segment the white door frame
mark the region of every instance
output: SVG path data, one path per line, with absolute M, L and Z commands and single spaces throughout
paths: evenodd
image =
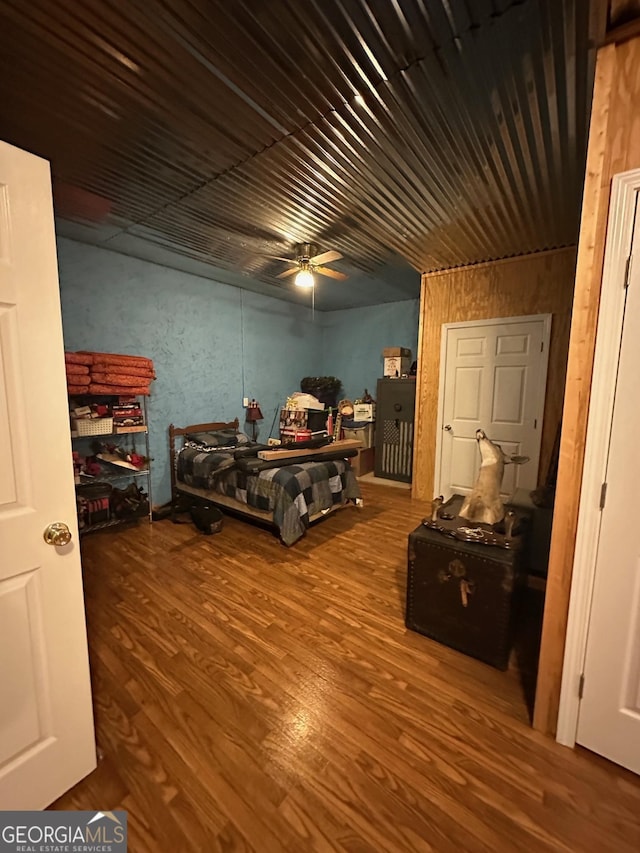
M 464 321 L 442 324 L 441 329 L 441 341 L 439 379 L 437 421 L 436 448 L 434 479 L 435 492 L 439 493 L 441 478 L 442 439 L 443 429 L 444 389 L 445 383 L 447 334 L 450 329 L 528 322 L 543 320 L 543 339 L 544 347 L 543 354 L 545 361 L 545 383 L 540 382 L 538 389 L 538 404 L 540 432 L 541 437 L 544 423 L 544 409 L 546 393 L 546 381 L 548 373 L 548 360 L 549 356 L 552 314 L 538 314 L 515 316 L 504 318 L 491 318 L 469 321 Z
M 626 293 L 624 285 L 633 234 L 636 198 L 640 190 L 640 168 L 614 176 L 612 183 L 594 361 L 581 492 L 574 558 L 556 739 L 560 744 L 575 747 L 579 709 L 579 689 L 585 658 L 601 521 L 601 490 L 606 474 L 616 386 L 612 378 L 616 376 L 623 322 Z

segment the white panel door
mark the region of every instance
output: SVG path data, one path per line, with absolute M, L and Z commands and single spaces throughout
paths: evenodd
M 508 498 L 518 488 L 534 489 L 537 485 L 547 369 L 551 315 L 541 315 L 536 317 L 502 319 L 443 326 L 440 402 L 440 435 L 436 466 L 436 493 L 449 497 L 453 494 L 467 494 L 472 488 L 478 473 L 480 458 L 475 435 L 482 428 L 491 440 L 500 444 L 507 455 L 527 456 L 531 460 L 523 465 L 506 466 L 502 493 Z
M 0 446 L 2 454 L 0 469 L 0 809 L 34 809 L 48 805 L 95 767 L 95 747 L 71 452 L 49 167 L 46 161 L 0 142 Z M 42 534 L 51 522 L 65 522 L 72 532 L 72 541 L 61 548 L 46 544 Z
M 638 371 L 640 360 L 640 262 L 640 227 L 636 224 L 633 249 L 634 260 L 626 301 L 606 477 L 607 486 L 605 506 L 602 512 L 584 670 L 584 690 L 579 712 L 577 742 L 635 772 L 640 774 L 640 544 L 634 518 L 638 498 L 640 465 Z

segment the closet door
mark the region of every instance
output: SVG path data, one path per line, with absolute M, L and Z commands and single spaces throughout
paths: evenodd
M 503 498 L 509 498 L 519 488 L 530 490 L 537 486 L 544 408 L 551 321 L 550 314 L 536 317 L 495 319 L 444 325 L 442 333 L 442 357 L 439 407 L 441 418 L 436 457 L 435 493 L 448 498 L 453 494 L 469 494 L 475 482 L 480 462 L 475 432 L 480 429 L 508 455 L 526 456 L 530 460 L 524 465 L 506 467 L 502 486 Z

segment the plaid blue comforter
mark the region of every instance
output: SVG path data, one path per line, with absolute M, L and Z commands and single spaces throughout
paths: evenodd
M 289 546 L 302 537 L 309 524 L 309 517 L 324 510 L 360 497 L 360 491 L 353 469 L 344 461 L 309 462 L 264 470 L 257 474 L 249 474 L 236 470 L 230 465 L 226 468 L 220 452 L 205 453 L 187 448 L 179 452 L 177 468 L 178 480 L 195 487 L 223 494 L 257 509 L 272 513 L 273 520 L 284 543 Z

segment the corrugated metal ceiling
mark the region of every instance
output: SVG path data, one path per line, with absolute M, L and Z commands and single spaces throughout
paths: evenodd
M 64 232 L 96 244 L 218 277 L 220 269 L 229 271 L 229 281 L 287 299 L 301 296 L 290 280 L 274 278 L 286 267 L 269 255 L 291 255 L 294 243 L 311 241 L 345 255 L 335 267 L 351 274 L 346 282 L 320 279 L 315 306 L 328 309 L 416 296 L 419 271 L 438 269 L 574 243 L 577 234 L 592 76 L 592 57 L 588 44 L 589 4 L 580 0 L 238 0 L 130 0 L 126 3 L 64 0 L 1 0 L 2 55 L 0 137 L 52 160 L 57 212 Z

